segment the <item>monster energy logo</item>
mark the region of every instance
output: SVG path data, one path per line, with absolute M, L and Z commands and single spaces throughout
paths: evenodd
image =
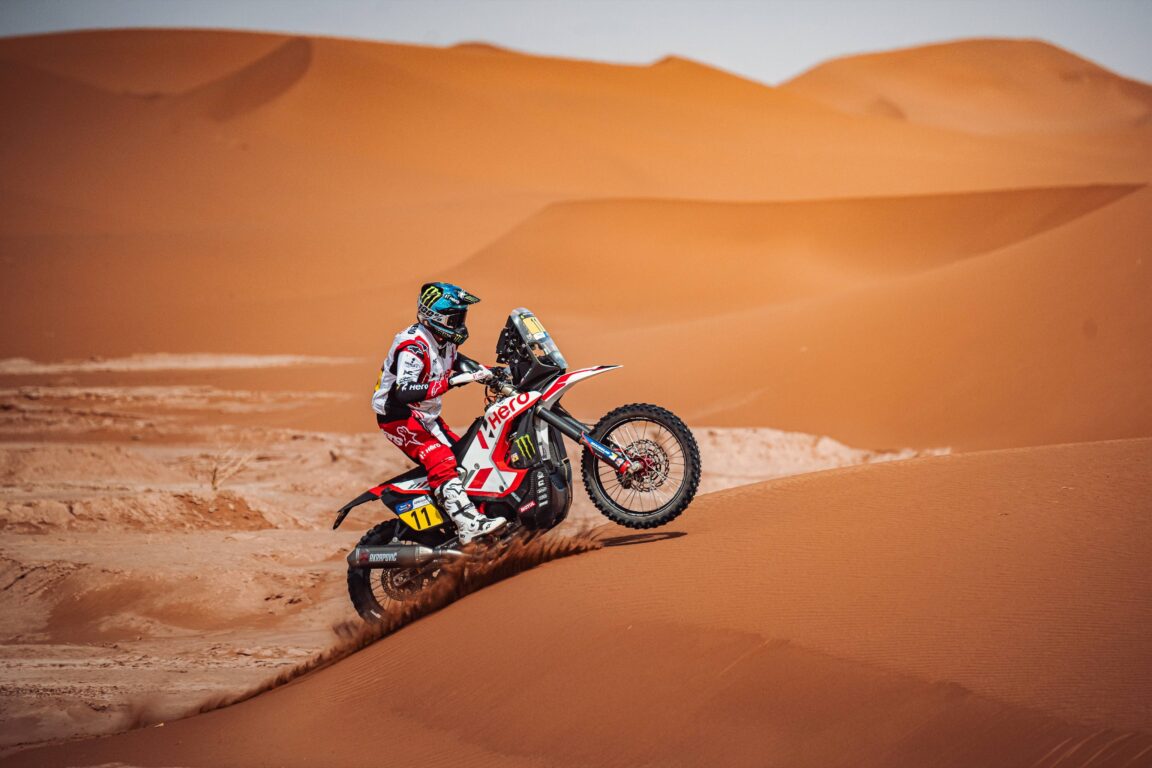
M 531 459 L 535 454 L 535 447 L 530 435 L 525 434 L 515 439 L 514 446 L 525 459 Z
M 440 287 L 433 285 L 429 285 L 421 295 L 420 302 L 423 306 L 430 307 L 438 299 L 443 295 L 443 291 Z

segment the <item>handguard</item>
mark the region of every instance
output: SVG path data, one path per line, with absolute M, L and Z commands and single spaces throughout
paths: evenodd
M 473 372 L 457 374 L 448 380 L 449 385 L 453 387 L 461 386 L 473 382 L 483 382 L 491 380 L 493 377 L 492 371 L 482 366 L 479 369 Z

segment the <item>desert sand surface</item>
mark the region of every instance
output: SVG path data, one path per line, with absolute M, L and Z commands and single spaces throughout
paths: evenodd
M 411 466 L 376 433 L 341 434 L 275 426 L 301 408 L 322 411 L 340 393 L 258 391 L 212 386 L 164 385 L 155 381 L 147 387 L 81 385 L 0 387 L 0 607 L 5 619 L 0 645 L 0 750 L 86 735 L 98 735 L 187 715 L 331 652 L 359 624 L 344 588 L 344 556 L 364 530 L 380 520 L 380 509 L 362 508 L 336 533 L 330 529 L 335 509 L 364 489 Z M 771 429 L 697 428 L 696 433 L 709 472 L 700 484 L 703 492 L 827 468 L 910 458 L 926 451 L 881 452 L 848 448 L 829 438 Z M 214 363 L 219 376 L 246 366 L 292 372 L 348 364 L 340 361 L 162 355 L 54 364 L 11 363 L 7 368 L 24 376 L 124 376 L 126 372 L 205 374 Z M 563 528 L 552 547 L 591 546 L 587 533 L 606 522 L 581 494 Z
M 521 765 L 1146 765 L 1152 752 L 1152 644 L 1146 631 L 1152 612 L 1146 569 L 1149 558 L 1152 440 L 1142 439 L 937 457 L 811 474 L 709 494 L 662 532 L 602 535 L 599 548 L 490 586 L 330 666 L 230 708 L 117 736 L 15 754 L 9 765 L 300 765 L 361 763 L 373 734 L 389 734 L 388 759 L 402 763 Z M 452 657 L 481 649 L 513 658 L 470 672 L 464 685 Z
M 1152 490 L 1152 89 L 1038 40 L 969 40 L 829 61 L 775 88 L 674 56 L 642 67 L 529 56 L 480 44 L 442 48 L 220 31 L 109 30 L 0 40 L 0 609 L 0 761 L 14 765 L 357 765 L 384 733 L 392 762 L 558 765 L 1152 766 L 1152 599 L 1146 579 Z M 641 535 L 605 525 L 580 492 L 571 522 L 481 574 L 472 573 L 394 618 L 382 637 L 362 629 L 345 596 L 343 554 L 377 517 L 363 509 L 334 533 L 333 510 L 407 464 L 377 433 L 366 401 L 392 334 L 412 321 L 417 287 L 429 279 L 455 280 L 484 299 L 471 312 L 469 354 L 488 362 L 508 310 L 528 305 L 546 322 L 573 366 L 623 363 L 564 401 L 588 423 L 621 402 L 667 405 L 692 425 L 704 455 L 703 495 L 668 529 Z M 514 657 L 460 679 L 454 653 L 515 649 Z M 448 396 L 448 420 L 466 425 L 482 407 L 478 389 Z

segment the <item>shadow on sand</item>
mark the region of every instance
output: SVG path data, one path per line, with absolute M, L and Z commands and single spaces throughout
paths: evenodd
M 598 542 L 605 547 L 625 546 L 648 543 L 678 538 L 686 535 L 686 532 L 680 531 L 667 531 L 665 532 L 655 532 L 635 534 L 602 539 Z

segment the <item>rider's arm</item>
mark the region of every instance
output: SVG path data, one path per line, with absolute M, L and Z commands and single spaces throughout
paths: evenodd
M 396 360 L 397 378 L 394 387 L 394 393 L 397 401 L 408 404 L 436 398 L 443 394 L 448 388 L 447 377 L 421 382 L 426 365 L 425 358 L 408 349 L 398 351 Z
M 461 373 L 475 371 L 480 364 L 471 358 L 457 351 L 452 367 L 452 373 Z

